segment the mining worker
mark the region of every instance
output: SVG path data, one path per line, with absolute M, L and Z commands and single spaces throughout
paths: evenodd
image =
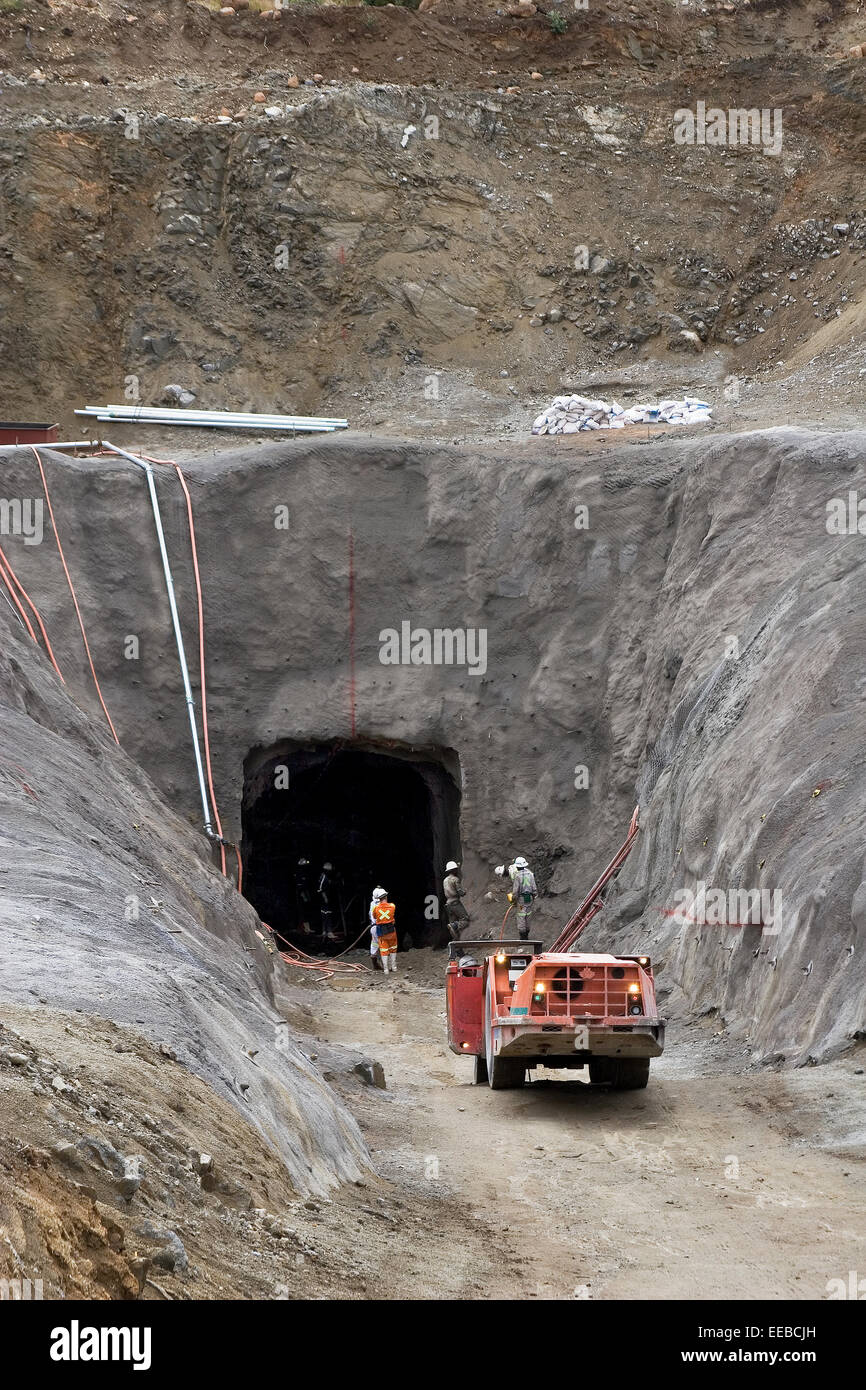
M 371 934 L 375 940 L 383 971 L 387 974 L 396 972 L 397 937 L 395 923 L 395 905 L 388 900 L 386 890 L 378 887 L 374 892 L 371 907 Z
M 298 860 L 295 876 L 296 897 L 297 901 L 298 924 L 301 931 L 309 935 L 312 931 L 311 919 L 312 911 L 312 886 L 309 860 L 303 857 Z
M 511 882 L 511 891 L 508 896 L 510 901 L 517 909 L 518 936 L 523 940 L 529 939 L 529 918 L 538 891 L 535 878 L 524 856 L 517 856 L 512 864 L 506 868 Z M 495 873 L 501 877 L 506 873 L 505 865 L 496 866 Z
M 455 861 L 451 860 L 446 865 L 446 873 L 443 883 L 446 922 L 452 939 L 458 939 L 464 926 L 469 923 L 470 917 L 461 899 L 465 894 L 459 871 L 461 866 Z
M 331 861 L 326 861 L 323 865 L 317 891 L 319 900 L 322 935 L 325 940 L 333 941 L 338 939 L 338 934 L 334 924 L 334 911 L 339 907 L 337 886 Z
M 371 903 L 368 912 L 368 923 L 370 931 L 370 946 L 371 962 L 374 972 L 381 964 L 379 956 L 379 947 L 376 929 L 377 925 L 374 910 L 380 902 L 387 898 L 387 893 L 380 886 L 373 890 Z

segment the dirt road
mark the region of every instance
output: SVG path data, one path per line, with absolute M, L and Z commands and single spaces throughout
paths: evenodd
M 669 1047 L 645 1092 L 608 1094 L 577 1081 L 534 1081 L 518 1092 L 494 1092 L 470 1083 L 470 1064 L 445 1049 L 441 952 L 403 952 L 398 976 L 294 983 L 293 1021 L 301 1043 L 356 1114 L 378 1171 L 311 1200 L 294 1193 L 278 1156 L 234 1108 L 134 1031 L 78 1013 L 6 1006 L 0 1035 L 0 1277 L 43 1280 L 46 1298 L 433 1299 L 826 1298 L 828 1281 L 866 1270 L 866 1203 L 862 1163 L 866 1142 L 866 1077 L 856 1058 L 792 1073 L 749 1069 L 716 1025 L 671 1028 Z M 360 1056 L 382 1061 L 388 1089 L 363 1084 L 355 1070 Z M 213 1155 L 213 1182 L 199 1178 L 200 1153 Z M 166 1242 L 184 1254 L 177 1267 L 158 1252 Z
M 445 1046 L 444 991 L 433 982 L 444 962 L 441 953 L 405 952 L 397 979 L 358 986 L 355 981 L 333 983 L 319 995 L 319 1037 L 382 1059 L 388 1092 L 370 1091 L 359 1116 L 381 1174 L 395 1187 L 436 1196 L 443 1203 L 442 1226 L 454 1240 L 458 1203 L 470 1224 L 486 1232 L 491 1265 L 502 1277 L 461 1291 L 459 1242 L 441 1250 L 450 1296 L 533 1298 L 827 1298 L 827 1281 L 866 1267 L 866 1195 L 863 1164 L 866 1110 L 866 1080 L 856 1059 L 787 1074 L 750 1068 L 711 1027 L 674 1028 L 646 1092 L 613 1094 L 539 1070 L 523 1090 L 496 1093 L 471 1084 L 471 1068 Z M 397 1266 L 392 1272 L 394 1295 L 413 1297 L 413 1279 Z M 466 1269 L 467 1284 L 479 1276 L 474 1263 Z

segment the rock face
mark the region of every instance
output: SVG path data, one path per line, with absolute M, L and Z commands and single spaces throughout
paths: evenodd
M 796 112 L 786 133 L 784 160 L 768 159 L 758 147 L 725 152 L 673 144 L 668 75 L 646 89 L 631 76 L 611 95 L 606 69 L 581 69 L 579 82 L 599 89 L 584 103 L 562 88 L 525 90 L 518 104 L 496 90 L 469 95 L 366 81 L 356 88 L 301 86 L 296 74 L 252 95 L 242 82 L 244 118 L 204 116 L 205 96 L 187 98 L 188 116 L 149 110 L 144 93 L 129 92 L 130 106 L 82 113 L 80 96 L 49 82 L 37 116 L 14 108 L 0 122 L 0 301 L 3 311 L 0 387 L 24 418 L 62 419 L 72 429 L 71 406 L 102 399 L 158 404 L 166 383 L 181 381 L 201 406 L 319 413 L 326 392 L 332 413 L 359 415 L 358 389 L 378 392 L 421 355 L 428 381 L 399 381 L 401 415 L 421 410 L 436 369 L 457 381 L 508 366 L 552 393 L 563 367 L 590 371 L 611 354 L 620 363 L 672 354 L 677 377 L 710 342 L 734 352 L 729 365 L 748 376 L 757 362 L 776 362 L 820 330 L 819 349 L 858 330 L 843 319 L 861 295 L 866 223 L 852 190 L 860 188 L 858 104 L 819 60 L 820 68 L 775 73 L 772 104 Z M 721 105 L 739 106 L 742 78 L 718 75 Z M 37 326 L 61 312 L 64 334 L 50 344 Z M 797 177 L 802 220 L 791 221 L 790 178 Z M 809 291 L 779 299 L 792 272 Z M 5 106 L 33 95 L 4 88 Z
M 37 1003 L 111 1019 L 162 1043 L 165 1065 L 183 1065 L 199 1075 L 244 1115 L 284 1160 L 297 1190 L 323 1192 L 339 1181 L 357 1178 L 369 1162 L 357 1125 L 296 1044 L 274 1008 L 269 961 L 258 948 L 253 910 L 203 860 L 197 838 L 160 798 L 147 776 L 111 742 L 106 727 L 79 711 L 2 602 L 0 616 L 0 1002 Z M 138 1159 L 107 1147 L 79 1151 L 69 1144 L 69 1163 L 89 1165 L 124 1200 L 133 1196 L 142 1178 Z M 15 538 L 3 536 L 3 548 L 16 565 Z M 68 517 L 67 534 L 73 553 L 79 549 Z M 93 596 L 85 579 L 82 597 L 88 610 Z M 70 686 L 79 684 L 74 661 L 69 670 Z M 91 631 L 100 624 L 90 609 Z M 255 1064 L 245 1052 L 256 1048 Z
M 827 503 L 856 489 L 864 464 L 864 435 L 780 431 L 617 447 L 605 456 L 558 453 L 539 443 L 471 452 L 342 438 L 249 448 L 188 466 L 204 590 L 211 750 L 225 835 L 239 840 L 245 773 L 268 749 L 339 745 L 437 761 L 459 785 L 463 875 L 476 925 L 498 929 L 504 907 L 492 867 L 514 852 L 526 853 L 543 888 L 533 925 L 549 941 L 619 843 L 638 796 L 643 834 L 587 944 L 655 954 L 672 1006 L 715 1011 L 763 1057 L 829 1056 L 862 1030 L 863 796 L 858 763 L 863 640 L 857 598 L 862 537 L 827 533 Z M 147 770 L 179 813 L 201 822 L 187 723 L 144 478 L 121 461 L 72 461 L 45 451 L 47 470 L 105 697 L 125 751 Z M 16 640 L 10 720 L 15 747 L 36 742 L 43 779 L 58 758 L 61 804 L 89 817 L 86 834 L 109 840 L 88 760 L 63 742 L 70 725 L 110 772 L 120 760 L 60 694 L 55 675 L 29 644 Z M 147 781 L 126 761 L 125 815 L 110 815 L 112 841 L 165 854 L 177 836 L 174 918 L 186 923 L 205 901 L 207 929 L 229 939 L 214 945 L 204 984 L 223 999 L 241 968 L 231 926 L 251 918 L 196 860 L 191 832 L 154 807 Z M 173 1009 L 193 1010 L 203 1034 L 198 1065 L 211 1065 L 210 1006 L 182 981 L 200 968 L 145 903 L 140 927 L 113 931 L 132 943 L 166 1039 Z M 41 612 L 70 689 L 100 719 L 50 531 L 41 547 L 9 538 L 13 563 Z M 173 471 L 157 477 L 191 666 L 197 639 L 184 503 Z M 679 921 L 682 894 L 703 882 L 708 890 L 765 890 L 764 931 L 701 910 Z M 425 654 L 417 633 L 464 629 L 475 634 L 475 665 L 399 662 L 404 623 Z M 32 451 L 7 456 L 6 495 L 40 496 Z M 107 869 L 115 918 L 131 884 L 114 859 Z M 22 886 L 47 870 L 16 840 Z M 90 900 L 89 844 L 74 877 L 82 906 Z M 21 927 L 34 954 L 56 926 Z M 139 637 L 140 659 L 123 658 L 128 636 Z M 153 954 L 172 968 L 153 983 Z M 60 934 L 60 959 L 72 962 L 71 941 Z M 40 842 L 46 850 L 58 832 L 46 825 Z
M 686 471 L 677 503 L 676 537 L 656 599 L 655 650 L 646 670 L 641 706 L 649 713 L 648 746 L 637 786 L 648 829 L 621 880 L 614 939 L 623 949 L 639 932 L 641 948 L 658 955 L 693 1007 L 717 1011 L 731 1029 L 767 1057 L 778 1054 L 801 1063 L 826 1056 L 863 1034 L 864 860 L 861 838 L 863 784 L 852 754 L 861 736 L 860 682 L 865 648 L 858 603 L 865 533 L 828 534 L 828 514 L 849 513 L 849 493 L 863 488 L 864 435 L 809 437 L 794 430 L 754 434 L 710 450 L 703 465 Z M 727 924 L 698 925 L 668 916 L 678 890 L 702 883 L 728 893 Z M 730 890 L 764 889 L 763 930 L 743 921 L 742 898 L 731 913 Z M 712 920 L 709 894 L 704 910 L 689 915 Z

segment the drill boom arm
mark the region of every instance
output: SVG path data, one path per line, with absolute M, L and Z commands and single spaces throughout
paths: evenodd
M 616 875 L 630 852 L 639 829 L 639 805 L 634 811 L 624 843 L 592 888 L 587 896 L 569 920 L 558 937 L 549 949 L 550 952 L 565 952 L 569 950 L 603 906 L 603 893 L 608 884 Z

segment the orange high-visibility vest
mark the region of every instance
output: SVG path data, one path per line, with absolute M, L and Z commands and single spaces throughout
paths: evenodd
M 393 923 L 395 918 L 395 905 L 387 901 L 381 901 L 374 906 L 372 910 L 373 918 L 377 925 Z

